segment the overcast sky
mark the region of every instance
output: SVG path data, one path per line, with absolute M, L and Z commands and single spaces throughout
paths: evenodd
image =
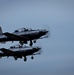
M 74 0 L 0 0 L 0 25 L 2 28 L 3 32 L 12 32 L 16 29 L 24 27 L 36 29 L 43 28 L 49 28 L 50 33 L 51 35 L 50 37 L 46 39 L 38 40 L 36 44 L 34 45 L 39 46 L 43 47 L 42 48 L 42 53 L 41 55 L 33 56 L 36 58 L 33 60 L 30 59 L 31 56 L 27 57 L 28 59 L 28 61 L 26 62 L 23 61 L 23 59 L 19 59 L 16 61 L 12 58 L 11 57 L 7 59 L 8 58 L 4 58 L 0 59 L 0 75 L 74 75 Z M 9 42 L 5 44 L 0 44 L 0 48 L 4 47 L 7 48 L 13 45 L 17 44 L 17 42 L 14 42 L 13 44 L 10 42 Z

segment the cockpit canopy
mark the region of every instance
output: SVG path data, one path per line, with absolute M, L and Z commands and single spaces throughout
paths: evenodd
M 18 29 L 13 32 L 21 32 L 30 31 L 34 31 L 30 28 L 28 29 L 26 28 L 20 28 L 22 29 Z
M 12 46 L 9 48 L 30 48 L 28 46 L 24 46 L 17 44 L 19 45 Z

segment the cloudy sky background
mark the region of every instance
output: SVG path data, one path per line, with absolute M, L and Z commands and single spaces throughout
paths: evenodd
M 11 57 L 7 59 L 8 58 L 4 58 L 0 59 L 0 75 L 21 75 L 19 74 L 26 75 L 74 75 L 74 0 L 11 0 L 0 0 L 0 25 L 2 28 L 3 32 L 12 32 L 16 29 L 24 27 L 36 29 L 47 28 L 47 27 L 50 28 L 50 32 L 51 36 L 47 39 L 38 40 L 36 44 L 34 45 L 41 46 L 42 48 L 42 54 L 37 56 L 33 56 L 36 58 L 33 60 L 31 60 L 29 55 L 28 60 L 29 61 L 25 62 L 24 63 L 23 59 L 19 59 L 16 61 L 12 58 Z M 0 44 L 0 48 L 4 47 L 7 48 L 12 45 L 14 45 L 18 43 L 19 42 L 14 42 L 13 44 L 10 42 L 9 42 L 5 44 Z

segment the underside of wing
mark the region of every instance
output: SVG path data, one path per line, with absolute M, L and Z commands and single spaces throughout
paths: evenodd
M 21 36 L 17 35 L 14 35 L 16 34 L 6 32 L 5 34 L 4 32 L 4 35 L 10 38 L 20 40 L 26 40 L 28 38 L 26 37 Z
M 4 48 L 1 48 L 0 51 L 2 51 L 4 53 L 10 54 L 8 53 L 13 53 L 15 52 Z

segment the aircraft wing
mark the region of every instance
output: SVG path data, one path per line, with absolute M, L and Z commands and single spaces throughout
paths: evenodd
M 20 40 L 25 39 L 26 41 L 27 38 L 22 36 L 16 35 L 15 34 L 6 32 L 6 33 L 3 34 L 6 35 L 6 36 L 11 38 Z
M 5 56 L 7 56 L 3 53 L 0 53 L 0 59 Z
M 32 55 L 38 55 L 42 53 L 40 53 L 35 53 Z
M 38 39 L 48 38 L 48 36 L 43 36 L 45 37 L 41 37 Z
M 4 48 L 1 48 L 0 51 L 3 51 L 1 52 L 8 54 L 13 53 L 15 52 Z

